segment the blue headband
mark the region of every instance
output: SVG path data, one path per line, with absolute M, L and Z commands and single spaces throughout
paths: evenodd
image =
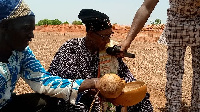
M 12 19 L 20 17 L 29 15 L 33 15 L 34 17 L 34 14 L 30 9 L 27 4 L 25 4 L 23 0 L 0 0 L 0 23 L 3 20 Z

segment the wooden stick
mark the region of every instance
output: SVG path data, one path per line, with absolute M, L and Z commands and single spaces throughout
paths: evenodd
M 95 101 L 95 99 L 99 93 L 101 91 L 99 90 L 94 97 L 94 98 L 91 104 L 89 112 L 91 112 L 93 105 Z

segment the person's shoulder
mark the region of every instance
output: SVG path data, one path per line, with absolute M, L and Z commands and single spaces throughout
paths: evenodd
M 63 44 L 65 45 L 78 45 L 82 42 L 84 38 L 73 38 L 71 39 L 70 39 Z
M 83 38 L 72 38 L 67 41 L 65 42 L 77 42 L 83 40 Z
M 35 59 L 35 56 L 33 52 L 29 46 L 28 46 L 22 51 L 13 51 L 13 55 L 15 56 L 16 59 L 16 57 L 21 60 L 21 59 L 24 60 L 28 58 L 30 58 L 34 57 Z
M 32 52 L 31 48 L 28 46 L 27 46 L 24 51 L 25 52 Z
M 33 52 L 29 46 L 28 46 L 21 52 L 25 55 L 34 55 Z

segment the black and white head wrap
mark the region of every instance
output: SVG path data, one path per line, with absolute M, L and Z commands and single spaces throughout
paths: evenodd
M 86 27 L 86 31 L 99 31 L 104 30 L 110 28 L 112 28 L 112 26 L 110 22 L 109 17 L 105 14 L 95 10 L 91 9 L 82 9 L 79 14 L 78 17 L 78 18 L 82 20 L 82 23 L 84 23 Z

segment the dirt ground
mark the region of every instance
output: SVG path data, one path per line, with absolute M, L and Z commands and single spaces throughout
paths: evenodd
M 132 73 L 136 78 L 138 80 L 144 81 L 147 84 L 148 90 L 151 96 L 150 97 L 155 112 L 164 112 L 165 108 L 165 102 L 166 102 L 164 93 L 166 80 L 165 75 L 165 65 L 167 58 L 166 50 L 166 46 L 158 44 L 157 41 L 163 29 L 163 25 L 159 30 L 146 30 L 147 28 L 141 31 L 136 38 L 132 43 L 130 48 L 129 48 L 128 52 L 134 53 L 137 57 L 133 59 L 127 58 L 123 59 L 129 68 Z M 30 46 L 37 58 L 45 68 L 47 70 L 55 53 L 62 44 L 69 39 L 81 37 L 85 36 L 85 31 L 83 26 L 77 26 L 77 28 L 72 27 L 67 29 L 63 27 L 63 30 L 56 30 L 51 26 L 50 30 L 42 28 L 37 27 L 34 33 L 35 37 L 30 44 Z M 191 62 L 191 53 L 189 47 L 187 50 L 185 60 L 185 73 L 183 83 L 183 107 L 185 112 L 187 112 L 190 106 L 191 92 L 190 94 L 191 84 L 192 71 Z M 112 38 L 114 40 L 120 42 L 125 38 L 130 27 L 122 26 L 124 27 L 114 26 L 113 29 L 115 33 Z M 18 94 L 21 94 L 33 92 L 29 86 L 21 79 L 20 79 L 16 86 L 15 92 Z

